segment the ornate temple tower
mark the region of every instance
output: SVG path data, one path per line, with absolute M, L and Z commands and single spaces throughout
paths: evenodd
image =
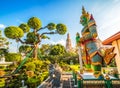
M 66 50 L 67 52 L 71 52 L 72 50 L 72 46 L 70 36 L 69 32 L 67 35 L 66 44 Z

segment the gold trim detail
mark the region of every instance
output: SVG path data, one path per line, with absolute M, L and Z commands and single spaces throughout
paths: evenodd
M 92 62 L 92 65 L 101 65 L 101 63 L 99 62 Z

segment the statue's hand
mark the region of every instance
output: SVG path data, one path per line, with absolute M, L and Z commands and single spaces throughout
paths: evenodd
M 78 42 L 77 40 L 77 46 L 80 46 L 83 42 L 84 40 L 82 36 L 81 39 L 80 37 Z

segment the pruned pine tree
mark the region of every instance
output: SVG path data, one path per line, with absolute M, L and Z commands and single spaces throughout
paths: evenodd
M 20 42 L 25 45 L 29 46 L 33 49 L 34 48 L 33 54 L 33 58 L 37 59 L 37 53 L 39 45 L 42 41 L 42 39 L 48 39 L 50 38 L 46 35 L 51 34 L 51 35 L 53 34 L 57 34 L 64 35 L 66 33 L 67 29 L 66 25 L 60 23 L 56 25 L 57 24 L 51 23 L 47 24 L 46 26 L 42 27 L 42 23 L 40 19 L 36 17 L 31 17 L 28 21 L 27 23 L 23 23 L 19 25 L 21 26 L 16 27 L 18 26 L 9 26 L 5 28 L 4 32 L 6 36 L 7 37 L 11 39 L 15 39 L 15 40 Z M 25 47 L 20 49 L 21 53 L 23 51 L 25 51 Z M 26 36 L 26 38 L 24 40 L 22 39 L 25 34 Z M 49 29 L 45 31 L 44 32 L 40 30 L 44 30 L 45 29 Z M 27 47 L 27 48 L 31 49 L 28 47 Z

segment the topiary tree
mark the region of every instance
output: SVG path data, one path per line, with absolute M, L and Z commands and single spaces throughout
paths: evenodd
M 64 35 L 66 33 L 67 29 L 65 25 L 60 23 L 61 24 L 57 24 L 57 25 L 53 23 L 49 23 L 49 24 L 43 27 L 42 28 L 42 23 L 40 19 L 36 17 L 32 17 L 28 20 L 27 24 L 23 23 L 19 25 L 21 26 L 18 27 L 14 26 L 10 26 L 5 28 L 4 32 L 6 36 L 7 37 L 11 39 L 14 39 L 21 42 L 21 43 L 26 44 L 32 47 L 33 49 L 34 47 L 33 58 L 37 58 L 37 53 L 38 47 L 42 40 L 43 39 L 48 39 L 50 38 L 45 35 L 50 34 L 57 34 Z M 42 30 L 47 28 L 48 30 L 45 32 L 39 32 Z M 24 42 L 21 38 L 26 34 L 26 39 L 24 39 Z
M 9 43 L 6 38 L 2 37 L 2 34 L 0 30 L 0 61 L 3 56 L 4 58 L 4 56 L 8 51 L 8 47 Z

